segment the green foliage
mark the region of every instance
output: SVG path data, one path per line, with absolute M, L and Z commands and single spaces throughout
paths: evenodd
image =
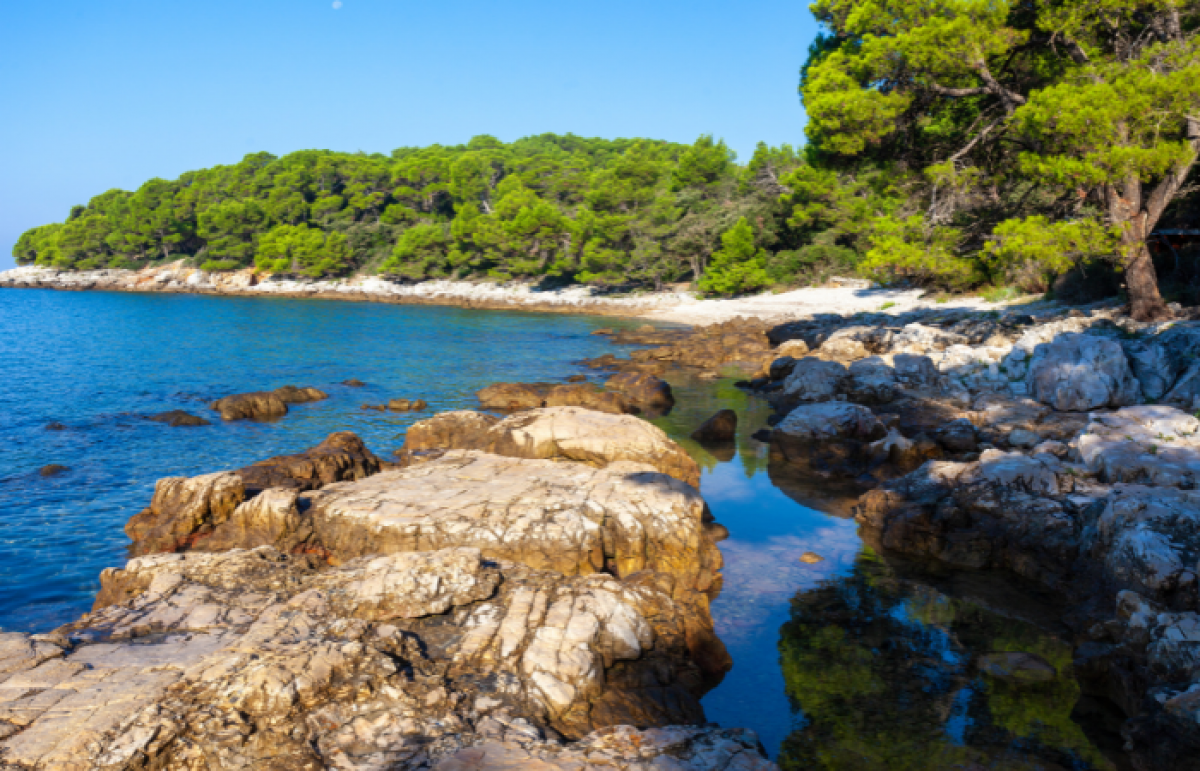
M 1115 256 L 1119 229 L 1105 226 L 1094 219 L 1050 222 L 1045 216 L 1036 216 L 1005 221 L 993 230 L 993 239 L 985 248 L 986 255 L 993 268 L 1028 291 L 1045 291 L 1055 277 L 1081 264 Z
M 1182 190 L 1200 151 L 1200 6 L 1168 0 L 1090 0 L 1081 3 L 999 0 L 915 0 L 899 3 L 870 0 L 816 0 L 811 9 L 828 30 L 813 46 L 802 72 L 801 91 L 809 118 L 807 157 L 814 163 L 796 179 L 794 225 L 811 228 L 838 210 L 838 191 L 851 176 L 882 171 L 903 193 L 900 207 L 874 214 L 892 221 L 858 221 L 850 230 L 871 243 L 862 268 L 873 275 L 914 275 L 950 288 L 988 280 L 995 271 L 1027 288 L 1042 284 L 1071 265 L 1104 256 L 1124 263 L 1136 314 L 1151 316 L 1164 312 L 1144 241 Z
M 255 263 L 258 268 L 277 273 L 296 273 L 312 277 L 333 276 L 343 273 L 347 267 L 348 252 L 346 235 L 334 232 L 330 233 L 303 225 L 278 225 L 259 238 Z
M 365 271 L 414 280 L 447 276 L 487 276 L 497 279 L 550 277 L 595 284 L 663 287 L 665 283 L 701 278 L 723 235 L 743 216 L 755 224 L 761 247 L 773 250 L 801 247 L 790 234 L 777 180 L 802 163 L 793 149 L 760 147 L 749 167 L 738 167 L 727 145 L 704 135 L 690 146 L 643 139 L 613 141 L 546 134 L 507 143 L 483 135 L 464 145 L 398 149 L 389 156 L 303 151 L 278 158 L 266 153 L 251 154 L 237 164 L 187 173 L 176 180 L 151 180 L 134 192 L 110 191 L 73 210 L 65 222 L 32 229 L 20 238 L 13 252 L 19 263 L 81 269 L 111 266 L 140 267 L 152 261 L 186 258 L 194 264 L 250 267 L 275 273 L 327 277 Z M 749 274 L 733 284 L 759 285 L 762 276 Z
M 753 228 L 743 216 L 729 231 L 722 235 L 723 248 L 714 254 L 708 270 L 699 283 L 699 288 L 709 294 L 729 295 L 740 294 L 770 285 L 770 278 L 767 273 L 765 251 L 756 247 Z

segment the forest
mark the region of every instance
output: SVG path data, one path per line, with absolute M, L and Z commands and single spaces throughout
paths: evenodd
M 239 163 L 149 181 L 135 192 L 112 190 L 72 209 L 66 220 L 23 233 L 13 251 L 17 262 L 68 269 L 131 268 L 182 258 L 213 272 L 253 266 L 277 274 L 329 277 L 368 273 L 413 281 L 438 277 L 523 278 L 629 288 L 691 281 L 701 293 L 727 295 L 819 282 L 835 274 L 955 291 L 1047 292 L 1069 275 L 1109 276 L 1113 290 L 1125 292 L 1138 319 L 1164 318 L 1168 299 L 1200 301 L 1200 259 L 1185 245 L 1156 249 L 1162 230 L 1200 230 L 1200 189 L 1195 171 L 1200 143 L 1200 3 L 1195 0 L 818 0 L 810 6 L 823 28 L 800 71 L 799 93 L 808 119 L 798 147 L 761 145 L 742 164 L 723 142 L 705 134 L 690 145 L 644 139 L 597 139 L 547 134 L 505 143 L 484 134 L 463 145 L 395 149 L 390 155 L 320 151 L 248 155 Z

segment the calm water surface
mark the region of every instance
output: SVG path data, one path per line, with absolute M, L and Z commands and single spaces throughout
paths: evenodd
M 570 362 L 613 351 L 593 330 L 641 324 L 605 318 L 264 298 L 227 298 L 24 290 L 0 292 L 0 631 L 46 631 L 89 610 L 101 569 L 125 562 L 124 522 L 147 503 L 158 477 L 206 473 L 312 447 L 334 430 L 354 430 L 381 456 L 399 447 L 414 416 L 362 411 L 360 405 L 402 396 L 425 398 L 432 411 L 475 407 L 474 391 L 496 381 L 561 380 L 574 373 L 595 374 Z M 766 447 L 748 436 L 765 423 L 766 406 L 732 387 L 733 377 L 707 383 L 671 375 L 680 405 L 657 423 L 684 444 L 704 467 L 702 490 L 715 515 L 732 533 L 721 546 L 726 561 L 724 591 L 712 606 L 717 629 L 736 662 L 731 674 L 704 701 L 710 721 L 754 728 L 784 768 L 1008 768 L 1083 769 L 1111 767 L 1073 719 L 1082 699 L 1070 671 L 1070 648 L 1045 627 L 1010 617 L 990 603 L 937 583 L 906 577 L 862 547 L 838 489 L 795 481 L 768 464 Z M 211 417 L 206 402 L 227 394 L 288 385 L 318 386 L 332 395 L 326 402 L 294 406 L 286 419 L 266 424 L 240 422 L 200 428 L 169 428 L 140 416 L 176 408 Z M 981 675 L 975 663 L 980 654 L 1025 649 L 1053 662 L 1061 674 L 1052 682 L 1018 689 Z M 737 447 L 708 451 L 686 438 L 698 423 L 721 407 L 734 407 L 741 417 Z M 70 467 L 66 474 L 42 479 L 36 469 L 52 462 Z M 350 377 L 369 384 L 360 390 L 337 385 Z M 798 559 L 809 550 L 824 558 L 814 565 Z

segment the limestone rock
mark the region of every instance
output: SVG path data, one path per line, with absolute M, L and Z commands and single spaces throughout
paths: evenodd
M 675 771 L 778 771 L 778 767 L 763 756 L 759 740 L 753 732 L 742 729 L 724 731 L 714 727 L 673 727 L 640 731 L 630 726 L 619 726 L 594 733 L 571 745 L 542 742 L 491 741 L 463 750 L 441 761 L 433 771 L 514 771 L 519 768 L 534 771 L 656 771 L 668 769 Z
M 544 395 L 553 385 L 546 384 L 497 383 L 480 390 L 476 395 L 483 409 L 507 411 L 543 407 L 545 399 Z
M 439 413 L 427 419 L 415 423 L 407 429 L 403 450 L 398 453 L 453 449 L 466 449 L 487 450 L 489 441 L 488 429 L 500 422 L 500 418 L 483 413 L 465 410 Z
M 600 469 L 584 464 L 512 458 L 471 451 L 450 451 L 439 459 L 354 482 L 331 485 L 307 496 L 314 534 L 312 545 L 342 561 L 368 555 L 466 546 L 480 549 L 487 558 L 516 560 L 529 566 L 574 575 L 608 570 L 622 577 L 648 568 L 677 577 L 681 588 L 707 591 L 714 583 L 720 555 L 702 536 L 703 501 L 693 487 L 659 473 L 647 465 L 618 460 Z
M 839 329 L 831 334 L 821 345 L 818 352 L 822 357 L 837 361 L 846 362 L 854 361 L 883 351 L 890 344 L 891 333 L 874 327 L 860 326 L 852 326 Z
M 209 406 L 220 414 L 223 420 L 230 421 L 247 419 L 260 421 L 273 419 L 285 416 L 288 412 L 287 404 L 274 392 L 252 392 L 225 397 L 214 402 Z
M 783 356 L 774 359 L 767 365 L 767 377 L 771 380 L 784 380 L 791 374 L 795 367 L 797 359 L 790 356 Z
M 616 724 L 651 726 L 704 721 L 698 698 L 714 680 L 691 656 L 685 612 L 652 584 L 623 582 L 603 575 L 570 578 L 509 563 L 490 563 L 470 549 L 391 555 L 317 572 L 309 559 L 266 548 L 217 554 L 162 555 L 132 560 L 124 570 L 106 570 L 101 583 L 126 586 L 122 598 L 49 635 L 58 645 L 23 635 L 0 635 L 0 759 L 13 768 L 155 768 L 171 771 L 199 768 L 348 769 L 427 768 L 491 737 L 521 742 L 536 752 L 577 749 L 548 739 L 551 729 L 573 739 Z M 710 729 L 674 729 L 672 749 L 742 754 L 753 743 Z M 578 750 L 608 751 L 614 760 L 637 761 L 660 754 L 590 737 Z
M 974 426 L 967 418 L 960 418 L 941 426 L 933 436 L 943 447 L 952 452 L 975 452 L 978 448 L 978 436 Z
M 1189 489 L 1200 487 L 1200 420 L 1179 410 L 1164 406 L 1139 406 L 1126 408 L 1110 414 L 1094 414 L 1086 429 L 1076 442 L 1082 460 L 1102 481 L 1160 485 Z
M 942 351 L 953 345 L 964 345 L 969 343 L 969 339 L 962 335 L 914 322 L 906 325 L 902 330 L 895 335 L 892 341 L 892 351 L 896 353 L 915 354 L 924 354 L 934 351 Z
M 899 382 L 909 387 L 922 388 L 934 385 L 940 376 L 937 368 L 930 357 L 923 355 L 901 353 L 893 356 L 893 366 L 896 378 Z
M 1090 335 L 1067 333 L 1039 346 L 1034 350 L 1029 367 L 1028 386 L 1034 398 L 1059 410 L 1083 412 L 1102 407 L 1123 407 L 1141 402 L 1141 393 L 1121 346 L 1115 341 Z
M 323 400 L 328 398 L 328 394 L 316 388 L 310 387 L 301 388 L 293 386 L 284 386 L 274 390 L 273 393 L 282 401 L 286 404 L 295 404 L 306 403 Z
M 389 400 L 386 405 L 387 410 L 394 412 L 401 412 L 420 411 L 426 409 L 427 403 L 423 400 L 419 399 L 413 400 L 402 398 L 398 398 Z
M 810 352 L 808 344 L 803 340 L 796 339 L 783 342 L 775 349 L 775 353 L 776 357 L 790 357 L 794 359 L 799 359 L 807 356 Z
M 700 443 L 732 443 L 736 438 L 738 420 L 736 411 L 729 409 L 722 409 L 701 424 L 690 436 Z
M 245 488 L 241 476 L 232 472 L 221 472 L 189 478 L 179 477 L 158 479 L 150 506 L 130 519 L 125 528 L 125 532 L 133 542 L 131 549 L 135 555 L 183 550 L 189 548 L 196 539 L 225 521 L 245 498 Z
M 165 424 L 172 427 L 198 427 L 211 425 L 210 421 L 181 410 L 174 410 L 147 416 L 148 420 Z
M 443 413 L 410 426 L 401 454 L 453 449 L 476 450 L 517 458 L 574 460 L 602 467 L 618 461 L 630 461 L 650 465 L 659 471 L 694 486 L 699 486 L 700 469 L 681 447 L 669 439 L 663 431 L 643 420 L 629 416 L 608 414 L 575 407 L 556 407 L 530 410 L 499 421 L 484 414 L 466 411 Z
M 483 409 L 503 411 L 514 411 L 550 407 L 577 406 L 613 414 L 624 414 L 638 411 L 628 398 L 619 393 L 602 391 L 589 384 L 560 385 L 537 383 L 530 384 L 510 383 L 499 383 L 478 391 L 477 396 Z
M 317 489 L 329 483 L 365 478 L 380 471 L 382 467 L 379 459 L 369 450 L 358 436 L 351 432 L 336 432 L 328 437 L 320 444 L 302 453 L 275 457 L 235 471 L 243 480 L 248 496 L 252 496 L 265 489 L 275 487 L 293 488 L 301 491 Z
M 1107 497 L 1097 523 L 1096 539 L 1092 553 L 1104 563 L 1106 577 L 1117 586 L 1134 590 L 1163 602 L 1185 582 L 1192 596 L 1189 605 L 1195 606 L 1197 560 L 1200 556 L 1200 492 L 1127 485 L 1117 485 Z
M 670 385 L 656 376 L 645 373 L 627 372 L 616 375 L 603 384 L 606 389 L 618 392 L 626 397 L 629 401 L 643 409 L 654 410 L 664 410 L 674 406 L 675 400 Z
M 886 436 L 887 431 L 871 411 L 859 405 L 837 402 L 800 405 L 793 410 L 775 428 L 771 436 L 771 451 L 773 455 L 795 465 L 821 472 L 856 475 L 862 472 L 870 459 L 867 445 Z
M 779 396 L 780 400 L 789 405 L 795 405 L 807 402 L 821 402 L 833 400 L 840 394 L 844 392 L 848 375 L 846 367 L 838 362 L 823 360 L 811 357 L 806 357 L 796 362 L 791 372 L 787 377 Z
M 580 407 L 599 412 L 617 415 L 636 413 L 640 411 L 625 394 L 600 390 L 589 384 L 556 385 L 548 390 L 544 402 L 544 407 Z
M 1162 400 L 1175 388 L 1182 376 L 1200 360 L 1200 324 L 1181 324 L 1148 338 L 1125 341 L 1123 347 L 1145 398 L 1150 401 Z M 1191 401 L 1177 406 L 1191 407 Z M 1168 403 L 1176 403 L 1175 399 L 1166 399 Z
M 847 387 L 847 394 L 851 401 L 863 404 L 885 404 L 894 400 L 897 395 L 898 385 L 896 371 L 876 355 L 853 362 L 848 369 L 849 381 Z

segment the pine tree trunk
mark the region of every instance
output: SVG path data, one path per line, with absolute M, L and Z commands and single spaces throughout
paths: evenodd
M 1137 321 L 1157 321 L 1170 319 L 1173 315 L 1166 305 L 1159 292 L 1156 273 L 1150 253 L 1144 238 L 1135 241 L 1129 237 L 1129 230 L 1127 226 L 1125 239 L 1126 253 L 1125 278 L 1131 306 L 1131 316 Z
M 1105 190 L 1110 217 L 1122 226 L 1121 247 L 1131 316 L 1136 320 L 1145 322 L 1169 319 L 1172 315 L 1162 298 L 1158 288 L 1157 276 L 1146 241 L 1151 231 L 1161 216 L 1169 198 L 1163 184 L 1158 185 L 1149 196 L 1145 196 L 1141 180 L 1131 176 L 1120 189 L 1111 185 Z

